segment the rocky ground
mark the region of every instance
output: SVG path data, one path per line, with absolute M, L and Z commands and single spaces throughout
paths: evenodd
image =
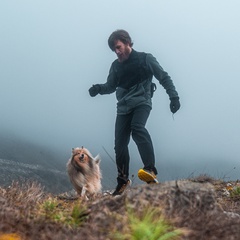
M 121 214 L 126 214 L 126 208 L 123 202 L 128 202 L 133 207 L 135 211 L 142 211 L 145 207 L 150 205 L 156 208 L 161 208 L 164 216 L 168 219 L 173 222 L 175 227 L 180 228 L 184 228 L 186 232 L 182 239 L 197 240 L 202 239 L 207 240 L 224 239 L 228 240 L 235 239 L 239 239 L 240 233 L 240 195 L 231 196 L 231 192 L 238 183 L 236 182 L 228 183 L 211 179 L 212 178 L 202 177 L 198 179 L 163 183 L 155 185 L 143 185 L 130 190 L 122 196 L 115 198 L 104 199 L 91 206 L 91 215 L 89 227 L 97 225 L 96 229 L 110 228 L 114 225 L 118 225 L 118 229 L 124 229 L 124 222 L 120 223 L 113 218 L 108 216 L 108 212 L 115 212 Z M 99 239 L 106 239 L 107 235 Z M 101 212 L 96 211 L 101 208 Z
M 110 239 L 137 239 L 135 238 L 117 238 L 114 233 L 119 232 L 124 233 L 129 230 L 129 208 L 132 213 L 140 214 L 144 212 L 146 208 L 156 209 L 159 215 L 163 216 L 175 229 L 181 229 L 181 236 L 177 238 L 169 238 L 167 239 L 206 240 L 213 240 L 218 239 L 235 240 L 239 239 L 240 233 L 240 193 L 238 181 L 232 182 L 226 182 L 214 179 L 207 176 L 200 176 L 193 179 L 167 182 L 153 185 L 142 185 L 131 188 L 121 196 L 113 197 L 108 194 L 101 195 L 98 198 L 86 201 L 79 199 L 67 199 L 64 194 L 53 196 L 44 193 L 38 185 L 34 184 L 25 184 L 25 189 L 16 184 L 6 189 L 0 188 L 0 202 L 1 206 L 0 215 L 0 239 L 9 234 L 15 234 L 13 239 L 17 240 L 38 239 L 80 239 L 93 240 Z M 67 221 L 61 223 L 59 213 L 54 219 L 47 214 L 43 215 L 41 207 L 49 199 L 57 204 L 54 207 L 66 210 L 77 204 L 81 210 L 78 214 L 79 223 L 75 226 L 67 224 Z M 143 236 L 142 239 L 148 239 Z

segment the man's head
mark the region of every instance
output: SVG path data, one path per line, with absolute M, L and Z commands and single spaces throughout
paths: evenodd
M 115 30 L 110 36 L 108 40 L 108 44 L 111 50 L 115 52 L 117 55 L 119 62 L 123 62 L 123 61 L 127 60 L 132 50 L 132 48 L 133 44 L 130 36 L 127 31 L 123 30 Z

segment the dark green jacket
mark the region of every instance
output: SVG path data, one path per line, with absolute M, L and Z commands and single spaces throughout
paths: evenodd
M 164 71 L 152 54 L 140 52 L 133 50 L 127 60 L 121 63 L 116 60 L 112 63 L 107 80 L 106 84 L 100 84 L 100 94 L 108 94 L 112 93 L 116 91 L 116 97 L 118 101 L 117 106 L 117 114 L 126 114 L 131 113 L 132 109 L 140 105 L 147 105 L 152 107 L 151 94 L 151 87 L 153 75 L 164 88 L 169 96 L 169 98 L 178 97 L 178 94 L 168 73 Z

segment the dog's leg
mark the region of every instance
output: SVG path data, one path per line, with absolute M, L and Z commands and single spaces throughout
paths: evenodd
M 81 197 L 83 197 L 86 193 L 86 187 L 84 186 L 83 185 L 81 193 Z
M 87 190 L 85 186 L 83 186 L 81 194 L 81 198 L 84 199 L 85 197 L 85 200 L 89 200 L 86 194 L 86 190 Z

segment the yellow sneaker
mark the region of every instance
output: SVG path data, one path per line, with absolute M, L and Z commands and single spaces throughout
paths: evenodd
M 149 184 L 158 183 L 158 181 L 155 174 L 151 171 L 146 170 L 142 169 L 141 168 L 138 172 L 138 175 L 139 179 Z

